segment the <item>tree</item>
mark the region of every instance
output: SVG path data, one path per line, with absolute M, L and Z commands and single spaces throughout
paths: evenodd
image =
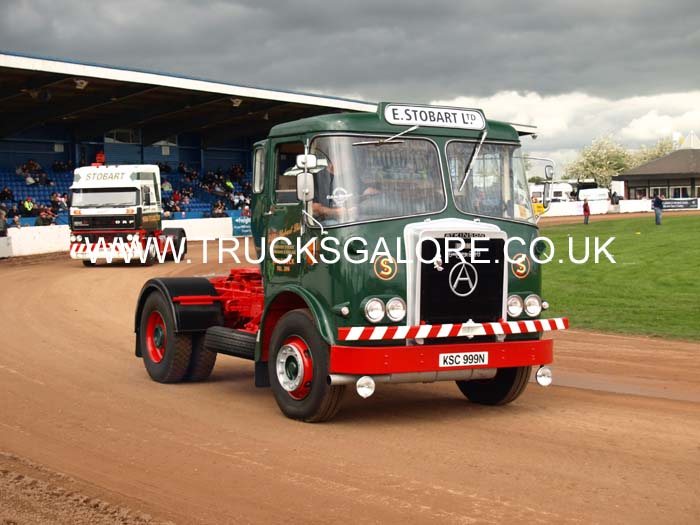
M 593 178 L 600 187 L 609 188 L 612 178 L 631 167 L 632 156 L 624 147 L 608 136 L 595 139 L 592 144 L 581 151 L 577 159 L 566 166 L 567 178 L 580 179 Z
M 631 169 L 668 155 L 674 151 L 674 144 L 671 138 L 664 138 L 657 141 L 652 147 L 643 146 L 631 155 L 631 163 L 629 168 Z

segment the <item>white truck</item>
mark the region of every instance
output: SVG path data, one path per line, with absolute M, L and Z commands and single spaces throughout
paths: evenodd
M 147 265 L 153 264 L 164 251 L 180 250 L 181 255 L 186 252 L 185 230 L 177 228 L 162 229 L 161 216 L 162 211 L 160 173 L 157 165 L 121 165 L 105 166 L 101 165 L 77 168 L 74 172 L 70 213 L 71 240 L 70 253 L 71 258 L 81 260 L 85 266 L 94 266 L 97 259 L 110 262 L 114 259 L 128 260 L 137 258 Z M 141 253 L 147 254 L 141 258 Z

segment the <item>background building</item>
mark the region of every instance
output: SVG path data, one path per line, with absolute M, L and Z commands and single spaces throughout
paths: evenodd
M 700 197 L 700 188 L 698 184 L 700 180 L 700 141 L 692 132 L 689 138 L 685 140 L 681 148 L 664 157 L 660 158 L 618 175 L 614 180 L 624 181 L 626 185 L 626 199 L 632 199 L 651 198 L 656 195 L 662 194 L 669 198 L 691 198 Z

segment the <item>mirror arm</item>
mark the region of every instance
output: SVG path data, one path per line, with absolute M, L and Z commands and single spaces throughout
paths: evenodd
M 302 209 L 302 214 L 307 217 L 310 221 L 316 224 L 320 227 L 322 236 L 326 234 L 325 230 L 322 224 L 307 211 L 306 209 Z

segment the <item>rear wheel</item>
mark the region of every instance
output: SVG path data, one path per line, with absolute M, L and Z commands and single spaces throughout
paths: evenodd
M 271 388 L 280 409 L 288 417 L 309 422 L 320 422 L 330 419 L 337 413 L 345 386 L 331 386 L 326 382 L 329 371 L 330 349 L 318 331 L 311 313 L 303 308 L 289 312 L 282 316 L 275 327 L 271 338 L 268 370 Z
M 189 367 L 185 375 L 184 380 L 191 382 L 197 382 L 206 380 L 210 375 L 216 362 L 217 354 L 209 350 L 204 347 L 204 333 L 192 335 L 192 349 Z
M 139 336 L 140 351 L 148 374 L 153 380 L 163 383 L 172 383 L 181 381 L 187 373 L 192 352 L 192 340 L 190 336 L 175 333 L 175 325 L 171 306 L 161 293 L 155 292 L 150 294 L 146 300 L 141 314 Z
M 487 405 L 500 405 L 510 403 L 519 397 L 523 392 L 527 386 L 531 371 L 531 366 L 526 367 L 504 368 L 500 368 L 494 378 L 487 380 L 463 381 L 455 381 L 461 392 L 472 402 Z
M 87 267 L 92 267 L 96 266 L 96 263 L 89 260 L 84 260 L 83 259 L 82 264 Z

